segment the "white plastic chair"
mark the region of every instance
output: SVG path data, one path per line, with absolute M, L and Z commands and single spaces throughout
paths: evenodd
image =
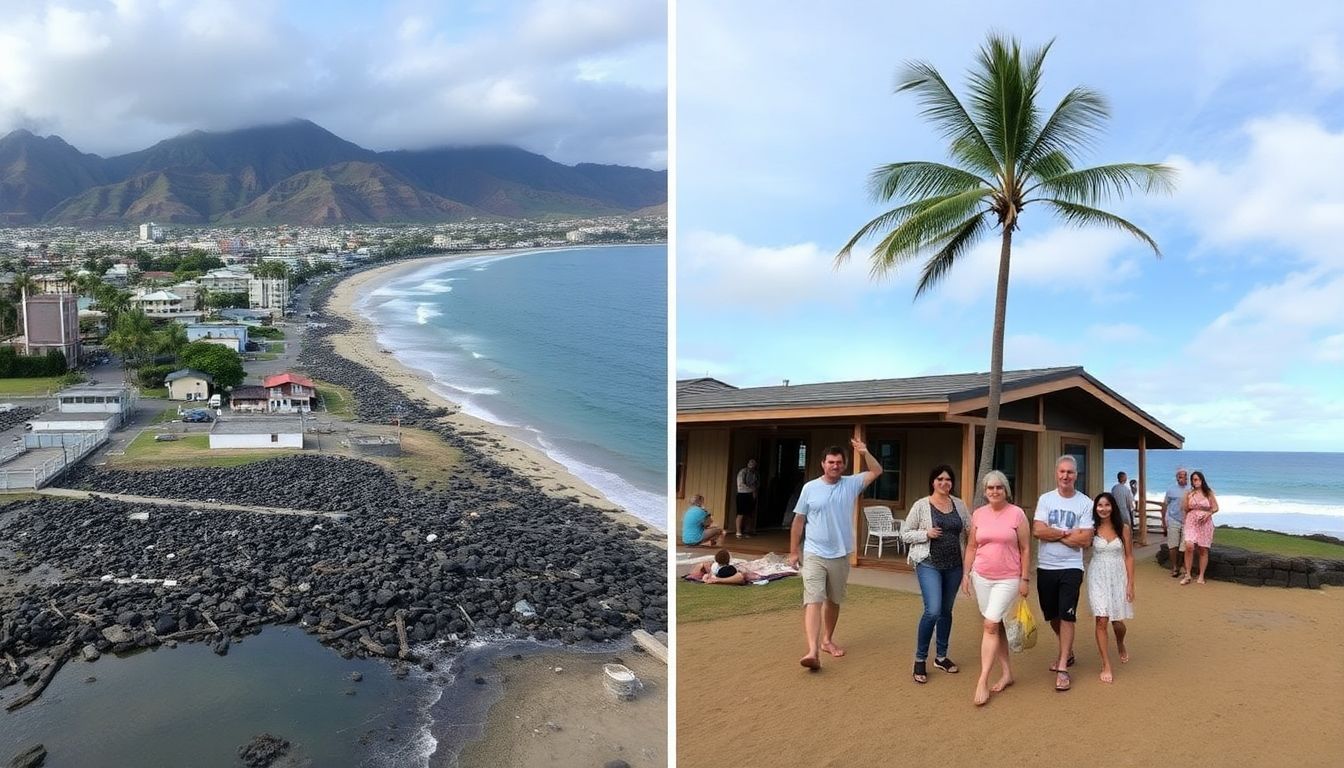
M 863 509 L 867 525 L 867 536 L 865 543 L 864 555 L 866 556 L 874 538 L 877 538 L 878 558 L 882 557 L 884 541 L 888 539 L 894 539 L 899 553 L 903 547 L 899 527 L 890 508 L 885 506 L 868 506 Z

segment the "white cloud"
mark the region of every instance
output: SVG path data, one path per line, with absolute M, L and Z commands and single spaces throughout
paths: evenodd
M 1146 329 L 1136 324 L 1130 323 L 1118 323 L 1107 325 L 1095 325 L 1087 328 L 1087 334 L 1091 339 L 1104 345 L 1131 345 L 1144 342 L 1152 338 Z
M 834 253 L 811 242 L 778 247 L 757 246 L 744 243 L 734 236 L 708 232 L 691 232 L 679 238 L 677 258 L 678 312 L 692 314 L 702 308 L 713 308 L 717 311 L 739 307 L 770 313 L 789 313 L 804 305 L 827 305 L 839 307 L 851 304 L 859 293 L 873 290 L 875 284 L 869 278 L 865 267 L 852 261 L 838 269 L 833 268 Z

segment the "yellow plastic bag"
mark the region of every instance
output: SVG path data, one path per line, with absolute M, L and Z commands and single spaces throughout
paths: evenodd
M 1037 641 L 1037 625 L 1030 607 L 1026 598 L 1019 597 L 1014 607 L 1004 618 L 1005 628 L 1010 649 L 1014 652 L 1022 652 L 1035 646 Z

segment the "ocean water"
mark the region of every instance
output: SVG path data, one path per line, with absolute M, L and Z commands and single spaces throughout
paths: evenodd
M 1160 501 L 1165 491 L 1173 482 L 1177 467 L 1202 471 L 1218 498 L 1220 509 L 1214 520 L 1220 525 L 1250 527 L 1296 534 L 1321 533 L 1344 538 L 1344 453 L 1184 451 L 1148 451 L 1147 456 L 1148 498 Z M 1104 455 L 1109 487 L 1117 471 L 1126 470 L 1133 478 L 1137 470 L 1137 452 L 1132 450 L 1107 450 Z
M 379 344 L 406 365 L 427 375 L 435 391 L 460 404 L 465 412 L 501 426 L 540 449 L 622 507 L 662 530 L 666 526 L 667 254 L 663 244 L 552 249 L 435 261 L 372 287 L 355 307 L 376 325 Z

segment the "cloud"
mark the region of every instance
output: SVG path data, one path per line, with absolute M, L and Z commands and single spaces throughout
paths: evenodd
M 851 304 L 857 294 L 874 290 L 875 285 L 869 278 L 865 267 L 852 261 L 837 270 L 833 266 L 834 252 L 811 242 L 776 247 L 750 245 L 731 235 L 693 230 L 678 240 L 677 269 L 678 311 L 690 313 L 709 308 L 719 311 L 736 308 L 769 313 L 791 313 L 801 306 L 843 306 Z
M 305 5 L 257 0 L 162 0 L 158 2 L 74 0 L 42 5 L 0 0 L 6 22 L 0 29 L 0 133 L 22 127 L 41 133 L 56 133 L 80 149 L 106 155 L 133 151 L 190 129 L 223 130 L 304 117 L 372 150 L 490 143 L 519 145 L 566 163 L 591 162 L 667 167 L 666 3 L 655 0 L 579 2 L 544 0 L 504 8 L 422 3 L 415 13 L 374 5 L 334 9 L 314 18 Z

